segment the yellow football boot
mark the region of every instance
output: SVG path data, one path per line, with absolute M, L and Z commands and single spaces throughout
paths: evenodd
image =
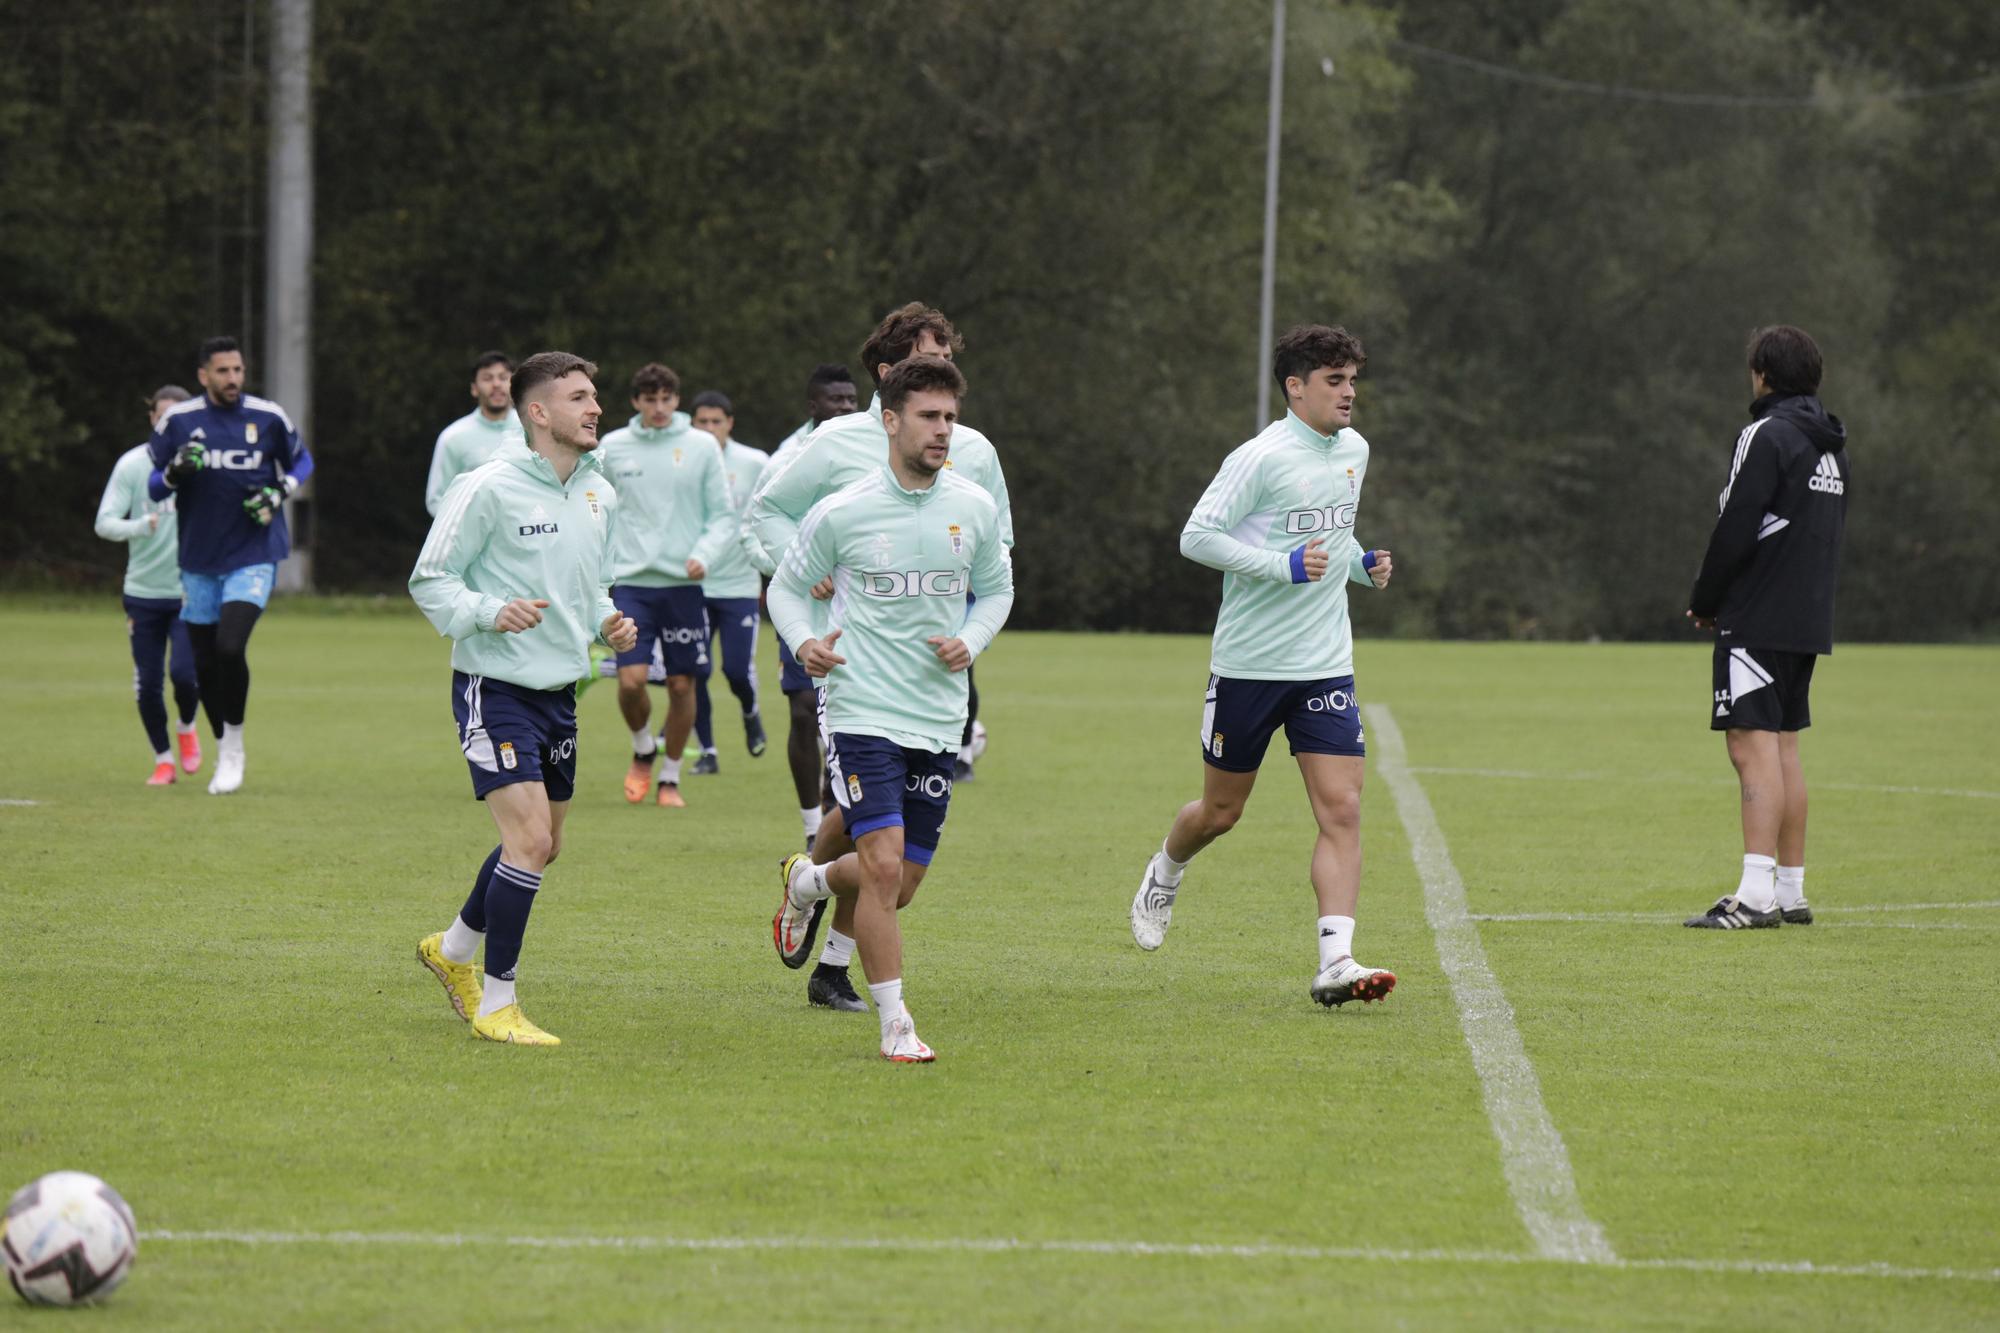
M 485 1015 L 472 1018 L 472 1030 L 478 1037 L 495 1042 L 539 1046 L 559 1046 L 561 1042 L 559 1038 L 541 1029 L 525 1017 L 517 1002 Z
M 444 957 L 441 951 L 443 932 L 438 932 L 426 937 L 419 943 L 417 955 L 420 961 L 441 982 L 454 1009 L 461 1018 L 470 1020 L 477 1014 L 482 995 L 481 971 L 478 965 L 453 963 Z

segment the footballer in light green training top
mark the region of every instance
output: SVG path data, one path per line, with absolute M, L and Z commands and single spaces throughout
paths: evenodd
M 489 351 L 480 356 L 474 365 L 470 391 L 476 403 L 475 410 L 448 425 L 438 436 L 426 485 L 425 507 L 435 517 L 447 489 L 458 476 L 475 469 L 523 436 L 511 399 L 512 360 L 503 352 Z
M 777 629 L 809 674 L 824 678 L 830 777 L 856 850 L 818 867 L 802 852 L 785 860 L 781 903 L 773 921 L 774 944 L 788 966 L 803 963 L 828 896 L 854 899 L 854 935 L 879 1015 L 881 1056 L 897 1063 L 929 1062 L 934 1054 L 918 1037 L 902 996 L 902 956 L 897 911 L 913 897 L 937 851 L 953 784 L 952 768 L 967 706 L 966 670 L 997 634 L 1014 602 L 1011 566 L 992 496 L 946 469 L 964 379 L 948 360 L 920 354 L 898 364 L 882 383 L 883 422 L 888 436 L 885 466 L 810 509 L 770 588 L 769 603 Z M 811 590 L 826 580 L 832 584 L 827 630 L 816 628 Z
M 180 768 L 190 774 L 199 771 L 202 755 L 196 723 L 200 696 L 189 634 L 181 615 L 183 595 L 178 558 L 178 533 L 175 497 L 154 501 L 147 486 L 152 464 L 148 447 L 143 443 L 125 452 L 117 461 L 96 513 L 94 531 L 100 538 L 129 544 L 123 591 L 138 710 L 155 758 L 147 786 L 169 786 L 177 780 L 175 756 L 169 747 L 163 680 L 170 670 L 177 711 L 176 738 Z M 191 393 L 177 385 L 165 385 L 154 392 L 149 406 L 153 425 L 175 404 L 189 400 Z
M 456 480 L 449 489 L 409 580 L 411 595 L 440 634 L 452 639 L 452 705 L 475 796 L 486 804 L 502 838 L 481 866 L 465 904 L 447 928 L 419 941 L 418 960 L 442 982 L 452 1008 L 480 1038 L 508 1044 L 555 1046 L 561 1041 L 526 1018 L 515 995 L 516 963 L 545 869 L 560 849 L 578 761 L 574 683 L 586 668 L 592 639 L 621 652 L 634 646 L 638 628 L 610 600 L 611 552 L 620 501 L 597 459 L 599 408 L 591 363 L 566 352 L 543 352 L 524 360 L 510 388 L 524 427 L 522 444 Z M 473 959 L 484 941 L 483 972 Z
M 1187 862 L 1239 820 L 1272 736 L 1281 724 L 1302 774 L 1318 826 L 1310 873 L 1318 907 L 1319 964 L 1309 994 L 1323 1005 L 1380 1000 L 1396 985 L 1393 973 L 1359 965 L 1351 955 L 1360 872 L 1359 814 L 1365 749 L 1354 676 L 1346 584 L 1385 588 L 1393 570 L 1388 550 L 1364 550 L 1354 535 L 1369 458 L 1369 444 L 1351 425 L 1358 376 L 1366 359 L 1359 340 L 1342 329 L 1313 324 L 1292 329 L 1276 343 L 1273 374 L 1289 406 L 1286 415 L 1229 455 L 1182 530 L 1181 552 L 1225 574 L 1201 727 L 1203 795 L 1180 810 L 1160 851 L 1149 859 L 1130 909 L 1131 930 L 1142 950 L 1162 946 Z

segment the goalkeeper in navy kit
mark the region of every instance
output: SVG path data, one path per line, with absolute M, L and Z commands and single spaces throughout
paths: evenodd
M 1762 928 L 1813 921 L 1803 886 L 1807 791 L 1800 762 L 1799 733 L 1810 725 L 1808 697 L 1817 657 L 1832 652 L 1834 601 L 1851 477 L 1844 426 L 1819 401 L 1823 359 L 1812 337 L 1793 326 L 1773 326 L 1756 332 L 1749 348 L 1753 422 L 1739 435 L 1715 526 L 1685 613 L 1699 628 L 1715 630 L 1709 725 L 1726 735 L 1728 753 L 1739 777 L 1744 858 L 1739 886 L 1686 926 L 1715 929 Z

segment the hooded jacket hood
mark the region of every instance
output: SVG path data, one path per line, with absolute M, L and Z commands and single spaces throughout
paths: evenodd
M 1844 448 L 1847 436 L 1844 425 L 1839 418 L 1828 413 L 1816 395 L 1773 393 L 1761 397 L 1751 404 L 1750 413 L 1754 420 L 1770 416 L 1781 417 L 1796 428 L 1821 453 L 1838 452 Z

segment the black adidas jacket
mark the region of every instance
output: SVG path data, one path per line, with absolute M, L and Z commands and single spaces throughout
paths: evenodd
M 1773 393 L 1751 404 L 1752 423 L 1738 438 L 1727 484 L 1721 494 L 1719 516 L 1687 606 L 1696 616 L 1715 621 L 1719 642 L 1728 646 L 1823 654 L 1832 652 L 1833 608 L 1851 477 L 1842 422 L 1828 414 L 1816 396 Z

